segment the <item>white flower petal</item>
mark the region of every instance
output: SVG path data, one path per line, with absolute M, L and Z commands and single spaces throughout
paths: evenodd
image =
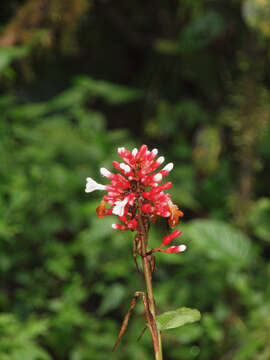
M 173 169 L 174 165 L 173 163 L 169 163 L 161 170 L 169 171 L 169 172 Z
M 120 168 L 125 171 L 126 171 L 126 164 L 122 163 L 120 163 Z
M 186 245 L 183 244 L 179 246 L 179 248 L 180 252 L 184 252 L 186 249 L 187 248 Z
M 91 178 L 89 177 L 85 180 L 87 180 L 85 191 L 87 193 L 89 193 L 96 190 L 106 190 L 106 186 L 98 183 L 94 180 Z
M 123 216 L 124 214 L 125 207 L 128 201 L 128 200 L 127 196 L 123 201 L 116 201 L 115 204 L 114 209 L 113 207 L 112 213 L 119 216 Z
M 158 173 L 159 174 L 156 174 L 153 178 L 154 181 L 158 182 L 162 180 L 162 174 Z
M 120 168 L 126 172 L 126 173 L 130 172 L 131 168 L 126 164 L 122 163 L 120 163 Z
M 119 147 L 118 149 L 118 153 L 120 153 L 126 150 L 125 149 L 124 147 Z
M 162 156 L 160 157 L 156 160 L 159 164 L 162 164 L 165 160 L 166 159 Z
M 108 178 L 111 174 L 112 173 L 105 168 L 101 168 L 100 171 L 101 175 Z

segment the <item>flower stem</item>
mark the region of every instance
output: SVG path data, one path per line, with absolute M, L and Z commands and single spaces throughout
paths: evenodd
M 150 263 L 146 253 L 147 253 L 148 231 L 145 227 L 143 223 L 141 207 L 141 202 L 139 199 L 138 204 L 138 218 L 142 237 L 141 238 L 141 250 L 142 262 L 147 293 L 149 301 L 149 309 L 151 313 L 153 318 L 154 325 L 156 328 L 156 314 L 155 303 L 152 284 L 152 272 Z M 162 346 L 161 335 L 160 331 L 157 331 L 158 337 L 158 349 L 155 353 L 155 360 L 163 360 L 162 351 Z M 152 336 L 153 339 L 153 333 Z M 154 338 L 153 341 L 154 344 Z

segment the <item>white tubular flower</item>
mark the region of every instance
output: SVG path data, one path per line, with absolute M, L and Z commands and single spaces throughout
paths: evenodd
M 154 175 L 153 180 L 156 182 L 160 182 L 161 181 L 163 177 L 162 178 L 162 174 L 158 173 L 159 174 Z
M 158 158 L 157 161 L 159 164 L 162 164 L 165 160 L 166 159 L 162 156 Z
M 125 230 L 126 228 L 126 226 L 124 225 L 116 224 L 112 224 L 112 228 L 115 230 Z
M 124 170 L 125 173 L 127 173 L 131 171 L 131 169 L 129 165 L 122 163 L 120 163 L 120 167 L 123 171 Z
M 164 170 L 170 172 L 173 168 L 174 167 L 173 163 L 169 163 L 161 170 Z
M 135 147 L 132 151 L 132 155 L 135 157 L 138 152 L 138 149 L 136 148 Z
M 111 174 L 112 173 L 105 168 L 100 168 L 100 171 L 101 175 L 107 178 L 109 178 Z
M 152 150 L 152 153 L 155 157 L 158 153 L 158 148 L 157 150 L 156 148 Z
M 186 249 L 187 248 L 186 245 L 183 244 L 179 246 L 179 248 L 180 252 L 184 252 Z
M 123 216 L 124 214 L 125 207 L 128 201 L 128 200 L 127 196 L 124 200 L 120 201 L 116 201 L 115 204 L 114 209 L 113 207 L 112 213 L 119 216 Z
M 118 151 L 119 154 L 123 152 L 124 150 L 125 152 L 125 147 L 120 147 L 119 146 Z
M 89 193 L 96 190 L 106 190 L 106 186 L 98 183 L 94 180 L 91 178 L 89 177 L 85 180 L 87 181 L 85 191 L 87 193 Z

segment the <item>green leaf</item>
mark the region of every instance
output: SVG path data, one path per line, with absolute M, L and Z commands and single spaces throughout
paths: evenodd
M 253 205 L 250 211 L 249 210 L 248 219 L 249 223 L 253 229 L 255 235 L 264 240 L 269 242 L 270 240 L 270 224 L 269 220 L 270 212 L 270 198 L 261 198 Z
M 10 65 L 11 62 L 16 59 L 19 59 L 27 55 L 28 51 L 29 50 L 25 47 L 20 46 L 14 47 L 9 47 L 1 48 L 0 51 L 0 72 L 1 72 L 6 69 L 7 66 Z
M 260 351 L 265 343 L 265 339 L 260 338 L 258 339 L 249 339 L 250 341 L 245 344 L 241 347 L 240 348 L 233 357 L 233 360 L 245 360 L 249 359 L 254 358 L 256 354 Z
M 99 313 L 101 314 L 105 314 L 112 310 L 116 309 L 119 306 L 125 295 L 125 290 L 122 284 L 116 284 L 106 289 L 105 295 L 99 309 Z
M 77 77 L 75 83 L 77 88 L 79 88 L 87 92 L 90 92 L 93 96 L 103 98 L 107 103 L 112 104 L 119 104 L 127 102 L 136 100 L 142 97 L 143 93 L 139 89 L 134 89 L 119 85 L 104 81 L 100 80 L 96 80 L 90 77 L 82 76 L 84 77 Z
M 185 236 L 190 238 L 192 244 L 193 244 L 197 247 L 199 251 L 203 252 L 212 259 L 224 262 L 228 266 L 235 267 L 239 267 L 248 265 L 254 256 L 254 249 L 252 249 L 252 245 L 249 238 L 244 233 L 230 225 L 224 222 L 215 220 L 194 220 L 188 224 L 188 225 L 185 229 Z
M 166 312 L 157 316 L 156 319 L 158 330 L 164 330 L 179 327 L 184 325 L 187 324 L 193 323 L 200 320 L 201 316 L 200 312 L 196 309 L 192 309 L 184 307 L 183 307 L 173 311 Z

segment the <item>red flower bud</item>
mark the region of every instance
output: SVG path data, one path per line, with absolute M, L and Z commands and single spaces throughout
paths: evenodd
M 177 230 L 173 231 L 170 235 L 165 236 L 162 241 L 163 246 L 164 245 L 166 245 L 170 244 L 173 239 L 181 235 L 182 233 L 181 231 Z
M 116 224 L 112 224 L 112 228 L 115 230 L 126 230 L 126 226 L 124 225 Z
M 184 252 L 186 249 L 186 245 L 182 244 L 183 245 L 173 246 L 169 247 L 168 249 L 164 250 L 164 252 L 169 253 L 177 253 Z
M 136 230 L 138 223 L 136 219 L 132 219 L 131 221 L 130 219 L 127 223 L 127 227 L 132 230 Z
M 170 235 L 171 239 L 173 239 L 181 235 L 182 233 L 182 232 L 178 230 L 174 230 Z
M 168 235 L 164 237 L 162 241 L 163 246 L 164 245 L 167 245 L 171 243 L 172 240 L 170 236 Z
M 153 207 L 152 207 L 150 203 L 146 203 L 148 204 L 143 204 L 142 207 L 142 211 L 146 213 L 148 213 L 152 212 Z

